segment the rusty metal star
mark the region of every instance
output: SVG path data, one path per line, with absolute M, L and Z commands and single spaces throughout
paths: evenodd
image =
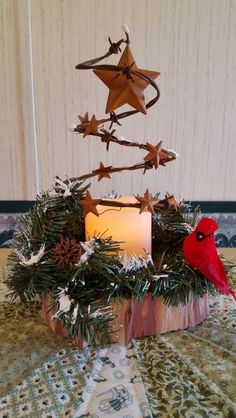
M 84 133 L 83 137 L 85 137 L 92 133 L 96 135 L 98 134 L 98 129 L 99 125 L 100 125 L 104 122 L 103 118 L 102 120 L 97 120 L 94 114 L 91 119 L 87 123 L 86 121 L 82 122 L 82 124 L 84 127 Z
M 161 151 L 162 141 L 160 141 L 157 145 L 153 145 L 148 143 L 146 144 L 149 152 L 144 158 L 144 160 L 150 162 L 155 168 L 156 170 L 159 165 L 160 161 L 160 155 Z
M 102 162 L 99 163 L 99 168 L 95 170 L 91 171 L 94 173 L 97 173 L 98 175 L 98 181 L 103 180 L 101 179 L 106 178 L 110 179 L 111 177 L 109 173 L 109 170 L 113 167 L 111 166 L 107 166 L 106 168 Z
M 109 94 L 106 109 L 106 113 L 109 113 L 125 104 L 128 104 L 135 109 L 145 114 L 146 114 L 146 107 L 145 103 L 144 90 L 150 83 L 149 79 L 144 79 L 133 73 L 132 71 L 137 71 L 145 77 L 147 77 L 153 80 L 159 76 L 160 72 L 151 71 L 138 68 L 135 61 L 129 46 L 127 44 L 117 66 L 123 69 L 120 71 L 94 70 L 94 72 L 103 82 L 109 89 Z
M 135 196 L 136 200 L 140 203 L 141 203 L 140 211 L 139 212 L 140 214 L 146 210 L 153 214 L 155 213 L 154 207 L 158 202 L 158 200 L 153 198 L 153 196 L 149 193 L 148 189 L 147 189 L 143 196 L 138 196 L 140 195 Z
M 173 207 L 177 212 L 178 210 L 180 205 L 179 203 L 176 199 L 174 195 L 167 192 L 165 196 L 168 201 L 169 207 Z
M 84 115 L 85 116 L 78 115 L 79 121 L 80 119 L 81 124 L 87 123 L 89 122 L 89 118 L 88 113 L 87 111 Z
M 86 194 L 85 199 L 80 200 L 80 204 L 83 208 L 83 214 L 84 218 L 90 212 L 96 215 L 97 216 L 99 216 L 99 214 L 96 208 L 96 207 L 101 201 L 101 199 L 92 199 L 91 195 L 89 191 L 86 191 Z

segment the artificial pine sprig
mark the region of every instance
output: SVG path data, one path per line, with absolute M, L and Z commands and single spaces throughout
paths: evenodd
M 184 305 L 188 303 L 191 297 L 198 299 L 204 296 L 204 294 L 208 293 L 212 295 L 216 295 L 216 289 L 210 281 L 205 278 L 198 272 L 189 267 L 183 260 L 180 253 L 175 263 L 168 265 L 165 269 L 165 273 L 157 280 L 153 289 L 153 296 L 160 296 L 163 298 L 163 302 L 169 306 L 179 306 Z
M 153 251 L 154 259 L 162 259 L 163 264 L 167 263 L 168 264 L 172 263 L 171 259 L 175 260 L 177 254 L 182 251 L 183 241 L 192 231 L 196 225 L 200 214 L 199 208 L 195 208 L 193 212 L 190 204 L 181 203 L 177 209 L 171 208 L 167 209 L 162 215 L 156 214 L 153 217 L 153 228 L 152 232 L 153 238 Z
M 103 301 L 99 300 L 86 306 L 81 305 L 73 300 L 72 308 L 66 312 L 58 312 L 55 316 L 62 321 L 63 325 L 65 328 L 69 337 L 74 337 L 85 340 L 88 344 L 95 345 L 104 345 L 111 341 L 112 337 L 112 333 L 110 323 L 114 318 L 110 304 L 104 305 Z

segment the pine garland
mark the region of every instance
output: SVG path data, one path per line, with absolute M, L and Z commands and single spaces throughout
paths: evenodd
M 104 344 L 110 339 L 111 333 L 109 325 L 114 317 L 110 305 L 111 298 L 122 299 L 136 299 L 142 301 L 147 292 L 151 292 L 154 298 L 162 296 L 164 303 L 176 306 L 188 303 L 191 294 L 196 298 L 201 298 L 206 292 L 214 293 L 214 286 L 196 271 L 187 266 L 183 260 L 182 247 L 183 240 L 192 230 L 196 223 L 199 213 L 198 209 L 192 212 L 190 206 L 183 204 L 177 210 L 170 208 L 162 215 L 153 215 L 153 262 L 151 257 L 122 257 L 118 255 L 119 243 L 113 241 L 112 238 L 94 237 L 88 242 L 84 242 L 84 220 L 80 203 L 89 187 L 78 181 L 66 185 L 57 178 L 54 187 L 51 191 L 38 196 L 36 206 L 26 214 L 22 216 L 20 225 L 16 231 L 14 239 L 15 251 L 10 254 L 11 273 L 7 279 L 7 285 L 10 291 L 9 295 L 14 299 L 19 297 L 24 304 L 32 301 L 37 294 L 42 299 L 49 295 L 52 299 L 52 310 L 56 319 L 61 320 L 69 335 L 84 339 L 91 344 Z

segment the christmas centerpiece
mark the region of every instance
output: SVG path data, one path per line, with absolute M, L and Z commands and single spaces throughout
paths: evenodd
M 173 195 L 168 192 L 165 197 L 152 196 L 148 189 L 144 194 L 126 198 L 93 198 L 89 190 L 90 186 L 86 181 L 92 177 L 97 177 L 98 181 L 111 178 L 112 174 L 124 171 L 159 169 L 176 159 L 176 153 L 162 147 L 162 141 L 155 143 L 130 141 L 119 136 L 115 128 L 122 120 L 139 112 L 146 114 L 148 109 L 158 101 L 160 94 L 155 79 L 159 76 L 158 72 L 138 68 L 131 51 L 128 27 L 124 26 L 125 37 L 116 42 L 109 41 L 109 49 L 103 56 L 81 63 L 75 67 L 80 70 L 91 70 L 109 89 L 105 118 L 90 117 L 88 112 L 79 117 L 79 122 L 73 130 L 83 137 L 92 136 L 104 143 L 108 152 L 111 143 L 121 147 L 137 147 L 142 153 L 141 162 L 133 165 L 120 167 L 106 166 L 101 162 L 92 172 L 72 178 L 61 179 L 56 177 L 54 187 L 37 197 L 37 201 L 33 209 L 23 216 L 14 237 L 15 251 L 10 255 L 11 269 L 7 282 L 12 298 L 19 297 L 25 304 L 37 295 L 42 299 L 44 321 L 55 330 L 91 344 L 102 344 L 113 341 L 128 343 L 130 338 L 191 326 L 202 321 L 208 314 L 207 293 L 215 293 L 215 287 L 202 273 L 186 264 L 182 252 L 183 241 L 194 230 L 199 212 L 184 203 L 178 203 Z M 103 59 L 122 52 L 118 65 L 102 64 Z M 155 95 L 149 102 L 145 102 L 144 91 L 149 85 L 153 88 Z M 126 104 L 133 108 L 117 114 L 116 109 Z

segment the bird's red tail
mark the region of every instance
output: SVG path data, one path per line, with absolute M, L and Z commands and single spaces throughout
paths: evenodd
M 233 296 L 233 297 L 236 302 L 236 292 L 235 292 L 230 289 L 229 290 L 229 294 Z

